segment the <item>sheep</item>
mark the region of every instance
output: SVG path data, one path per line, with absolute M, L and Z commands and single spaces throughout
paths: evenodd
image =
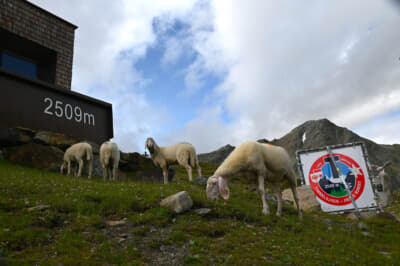
M 168 184 L 168 169 L 169 165 L 177 163 L 182 166 L 186 168 L 189 177 L 189 181 L 192 181 L 192 168 L 196 168 L 199 176 L 201 176 L 201 169 L 199 165 L 197 155 L 194 147 L 190 143 L 184 142 L 164 147 L 159 147 L 153 138 L 149 137 L 146 141 L 145 146 L 149 151 L 152 159 L 155 165 L 161 167 L 163 172 L 164 184 Z
M 82 143 L 78 143 L 74 144 L 67 149 L 64 154 L 63 161 L 60 168 L 60 173 L 63 174 L 63 171 L 66 166 L 67 168 L 67 174 L 70 175 L 71 171 L 71 162 L 77 162 L 79 166 L 78 172 L 74 175 L 80 177 L 82 172 L 83 165 L 85 159 L 88 163 L 88 178 L 91 179 L 93 164 L 93 154 L 91 145 L 85 142 L 80 142 Z
M 103 177 L 105 181 L 108 178 L 115 180 L 116 178 L 116 173 L 117 171 L 120 158 L 120 153 L 117 144 L 113 142 L 107 141 L 102 144 L 100 148 L 100 161 L 103 171 Z
M 276 215 L 281 217 L 282 207 L 282 197 L 279 184 L 285 180 L 288 180 L 296 203 L 299 219 L 302 219 L 302 214 L 300 209 L 298 197 L 296 189 L 296 177 L 291 165 L 291 160 L 286 150 L 280 147 L 269 144 L 263 144 L 252 141 L 248 141 L 237 147 L 224 161 L 207 181 L 206 193 L 208 199 L 216 201 L 220 194 L 226 201 L 229 197 L 229 190 L 227 183 L 232 176 L 238 173 L 247 172 L 258 176 L 258 192 L 262 200 L 263 207 L 262 212 L 265 215 L 270 213 L 268 204 L 265 199 L 264 179 L 271 183 L 276 194 L 278 203 Z

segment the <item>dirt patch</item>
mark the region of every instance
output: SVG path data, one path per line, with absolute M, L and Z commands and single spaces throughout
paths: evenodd
M 119 226 L 107 226 L 101 230 L 108 240 L 118 243 L 123 248 L 133 245 L 135 250 L 137 250 L 147 261 L 151 265 L 183 265 L 185 257 L 190 256 L 190 248 L 188 243 L 184 243 L 183 245 L 178 245 L 170 241 L 170 236 L 172 232 L 172 227 L 170 226 L 159 228 L 153 227 L 146 225 L 134 225 L 128 222 Z

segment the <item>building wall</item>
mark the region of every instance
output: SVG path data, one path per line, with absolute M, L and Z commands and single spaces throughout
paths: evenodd
M 0 0 L 0 28 L 1 28 L 55 51 L 57 55 L 55 75 L 55 85 L 70 90 L 71 88 L 73 55 L 74 41 L 74 32 L 77 27 L 72 24 L 25 0 Z

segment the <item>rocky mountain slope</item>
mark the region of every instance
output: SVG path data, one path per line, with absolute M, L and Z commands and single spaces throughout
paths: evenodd
M 372 141 L 362 137 L 356 134 L 347 128 L 338 126 L 326 119 L 312 120 L 306 122 L 295 128 L 281 138 L 270 141 L 262 139 L 258 142 L 266 142 L 286 148 L 295 163 L 295 154 L 296 150 L 315 148 L 329 145 L 349 143 L 352 142 L 363 141 L 366 145 L 371 164 L 380 165 L 389 160 L 392 162 L 390 166 L 386 168 L 389 175 L 392 179 L 392 185 L 394 189 L 400 189 L 400 144 L 388 145 L 378 144 Z M 233 149 L 232 145 L 227 145 L 213 152 L 199 155 L 199 160 L 207 162 L 220 163 L 226 158 Z M 305 135 L 305 141 L 302 140 Z

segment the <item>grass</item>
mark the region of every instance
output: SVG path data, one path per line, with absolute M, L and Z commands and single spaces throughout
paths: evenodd
M 398 222 L 383 218 L 375 218 L 363 222 L 369 227 L 367 236 L 358 226 L 358 222 L 343 217 L 324 214 L 304 214 L 304 221 L 299 221 L 293 208 L 284 206 L 282 218 L 261 215 L 261 202 L 256 193 L 250 190 L 254 185 L 234 181 L 231 186 L 231 199 L 226 202 L 220 201 L 214 203 L 207 200 L 203 186 L 188 182 L 184 168 L 176 167 L 176 176 L 173 182 L 167 185 L 134 181 L 103 181 L 100 177 L 90 180 L 66 176 L 11 164 L 0 160 L 0 264 L 19 265 L 36 264 L 52 265 L 60 263 L 64 265 L 99 265 L 187 264 L 193 265 L 228 264 L 271 264 L 330 265 L 334 264 L 349 265 L 396 265 L 400 258 L 400 227 Z M 160 199 L 183 190 L 189 191 L 194 203 L 193 209 L 207 207 L 213 210 L 203 218 L 192 211 L 177 215 L 159 205 Z M 211 175 L 217 166 L 208 164 L 201 164 L 205 176 Z M 400 212 L 400 194 L 395 194 L 396 203 L 390 208 L 395 214 Z M 109 226 L 107 221 L 125 221 L 121 226 Z M 28 210 L 41 205 L 42 209 Z M 273 211 L 276 206 L 270 203 Z

